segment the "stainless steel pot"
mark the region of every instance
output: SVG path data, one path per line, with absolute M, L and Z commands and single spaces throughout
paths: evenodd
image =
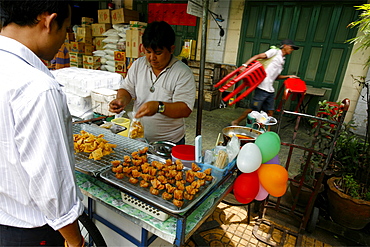
M 259 135 L 263 133 L 263 132 L 247 127 L 241 126 L 240 126 L 231 126 L 224 128 L 222 131 L 224 141 L 223 145 L 226 145 L 233 135 L 236 135 L 239 139 L 241 143 L 241 146 L 249 142 L 254 142 Z

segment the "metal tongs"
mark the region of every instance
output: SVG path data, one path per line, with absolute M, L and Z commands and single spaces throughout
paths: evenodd
M 224 96 L 223 101 L 227 102 L 233 97 L 245 88 L 250 87 L 246 90 L 232 102 L 229 102 L 230 105 L 235 104 L 248 95 L 265 79 L 266 73 L 263 66 L 259 61 L 255 60 L 246 66 L 241 66 L 226 76 L 216 84 L 215 83 L 214 87 L 219 87 L 226 82 L 226 84 L 219 89 L 220 92 L 223 92 L 232 86 L 238 81 L 243 80 L 242 84 L 235 89 L 225 97 Z M 227 81 L 233 77 L 233 76 L 237 76 L 235 78 L 228 82 Z

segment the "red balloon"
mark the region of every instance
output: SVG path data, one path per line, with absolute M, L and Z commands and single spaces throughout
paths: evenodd
M 259 191 L 259 180 L 257 171 L 253 171 L 255 172 L 247 173 L 243 173 L 238 176 L 235 181 L 233 187 L 234 195 L 237 201 L 241 203 L 246 204 L 252 202 L 258 193 Z

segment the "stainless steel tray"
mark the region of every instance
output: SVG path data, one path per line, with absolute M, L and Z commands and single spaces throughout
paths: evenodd
M 149 146 L 149 144 L 122 136 L 120 135 L 114 134 L 109 130 L 92 125 L 86 124 L 73 124 L 73 134 L 79 134 L 82 129 L 92 134 L 96 135 L 96 136 L 103 133 L 104 137 L 102 137 L 110 143 L 118 145 L 114 149 L 114 153 L 104 156 L 99 160 L 89 159 L 90 153 L 80 152 L 75 154 L 76 163 L 75 168 L 79 171 L 89 175 L 96 176 L 101 172 L 111 167 L 110 161 L 115 160 L 122 160 L 124 155 L 129 155 L 133 152 L 143 148 Z
M 144 188 L 140 187 L 139 183 L 135 184 L 128 182 L 127 176 L 122 179 L 116 179 L 115 174 L 111 171 L 111 167 L 99 174 L 104 180 L 117 186 L 124 191 L 128 192 L 141 199 L 146 200 L 160 208 L 176 214 L 180 213 L 185 212 L 189 209 L 196 203 L 214 186 L 217 180 L 214 176 L 212 181 L 208 182 L 203 186 L 201 186 L 199 192 L 195 195 L 193 200 L 189 201 L 184 199 L 183 207 L 179 208 L 170 201 L 165 200 L 161 197 L 161 193 L 158 195 L 154 195 L 150 193 L 149 188 Z M 148 155 L 148 159 L 150 162 L 154 159 L 163 162 L 160 157 L 152 155 Z M 190 168 L 184 168 L 185 170 Z M 185 186 L 189 185 L 187 183 Z

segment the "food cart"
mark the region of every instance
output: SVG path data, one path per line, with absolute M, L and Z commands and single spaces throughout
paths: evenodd
M 115 134 L 108 130 L 93 125 L 83 124 L 76 124 L 72 127 L 75 135 L 82 130 L 95 135 L 103 134 L 106 140 L 117 145 L 114 152 L 97 160 L 89 159 L 89 153 L 76 153 L 76 179 L 78 185 L 85 196 L 84 204 L 90 217 L 97 220 L 96 224 L 102 233 L 108 246 L 113 245 L 125 245 L 122 241 L 139 246 L 148 246 L 158 237 L 176 246 L 181 246 L 213 212 L 221 200 L 231 191 L 233 183 L 236 177 L 236 171 L 235 161 L 229 164 L 222 175 L 215 177 L 199 190 L 193 200 L 186 200 L 182 206 L 178 207 L 158 196 L 152 195 L 149 191 L 115 177 L 112 171 L 112 160 L 122 160 L 124 155 L 128 155 L 137 150 L 149 146 L 149 144 Z M 155 160 L 161 161 L 162 157 L 148 154 L 148 161 Z M 115 238 L 117 233 L 124 238 Z

